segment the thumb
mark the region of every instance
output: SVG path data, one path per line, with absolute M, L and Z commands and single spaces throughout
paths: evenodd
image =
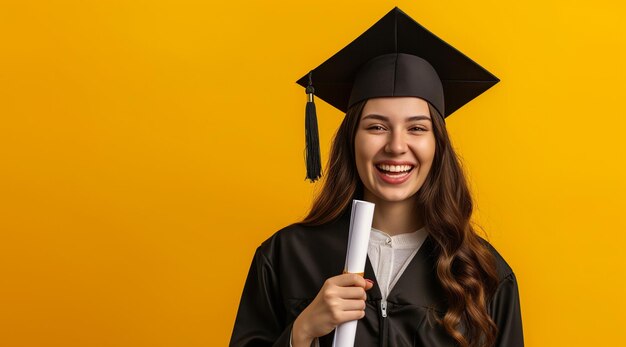
M 367 290 L 371 289 L 374 285 L 374 281 L 373 281 L 369 279 L 365 279 L 366 283 L 365 291 L 366 290 Z

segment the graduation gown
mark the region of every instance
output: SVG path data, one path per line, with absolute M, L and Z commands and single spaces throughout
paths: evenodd
M 319 226 L 305 226 L 293 224 L 278 231 L 257 248 L 245 283 L 230 342 L 230 347 L 273 346 L 289 347 L 291 330 L 294 320 L 315 298 L 326 279 L 342 273 L 345 260 L 348 237 L 350 216 L 348 211 L 335 221 Z M 446 309 L 445 300 L 436 276 L 435 268 L 434 239 L 429 235 L 390 292 L 385 302 L 382 298 L 370 260 L 366 260 L 365 277 L 375 281 L 374 287 L 367 291 L 365 317 L 358 321 L 355 347 L 394 346 L 425 346 L 432 347 L 457 346 L 456 342 L 428 315 L 442 317 Z M 499 254 L 488 242 L 483 240 L 496 257 L 499 282 L 495 295 L 488 305 L 488 311 L 499 328 L 499 333 L 496 343 L 497 347 L 523 347 L 523 337 L 518 287 L 513 271 Z M 318 339 L 321 347 L 332 346 L 334 331 Z

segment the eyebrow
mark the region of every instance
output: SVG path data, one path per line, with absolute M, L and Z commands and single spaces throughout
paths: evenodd
M 389 118 L 385 116 L 376 114 L 370 114 L 363 117 L 362 120 L 369 119 L 375 119 L 387 122 L 389 122 Z M 407 117 L 405 121 L 408 122 L 420 120 L 428 120 L 432 122 L 431 118 L 425 115 L 419 115 L 415 116 Z

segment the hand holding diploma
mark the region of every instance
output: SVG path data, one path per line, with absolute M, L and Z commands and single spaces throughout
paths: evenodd
M 374 204 L 369 202 L 358 200 L 353 200 L 351 220 L 350 225 L 348 246 L 344 272 L 354 274 L 359 274 L 362 276 L 364 272 L 367 255 L 369 240 L 374 212 Z M 333 347 L 353 347 L 356 335 L 357 319 L 340 324 L 336 329 L 333 342 Z
M 314 300 L 301 313 L 295 320 L 292 330 L 292 347 L 309 347 L 314 338 L 326 335 L 336 328 L 335 337 L 333 344 L 337 347 L 352 347 L 354 342 L 357 320 L 363 318 L 366 298 L 366 291 L 373 287 L 372 282 L 366 281 L 362 275 L 364 271 L 374 208 L 374 204 L 364 201 L 354 200 L 352 210 L 346 261 L 343 274 L 327 279 Z

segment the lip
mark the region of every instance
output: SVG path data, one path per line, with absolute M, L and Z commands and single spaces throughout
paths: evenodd
M 385 182 L 391 184 L 401 184 L 408 180 L 413 174 L 416 166 L 410 163 L 404 162 L 404 164 L 387 164 L 387 162 L 382 162 L 378 164 L 397 165 L 413 165 L 413 167 L 409 172 L 408 174 L 402 177 L 396 178 L 391 177 L 384 174 L 375 166 L 374 165 L 374 169 L 380 179 Z

